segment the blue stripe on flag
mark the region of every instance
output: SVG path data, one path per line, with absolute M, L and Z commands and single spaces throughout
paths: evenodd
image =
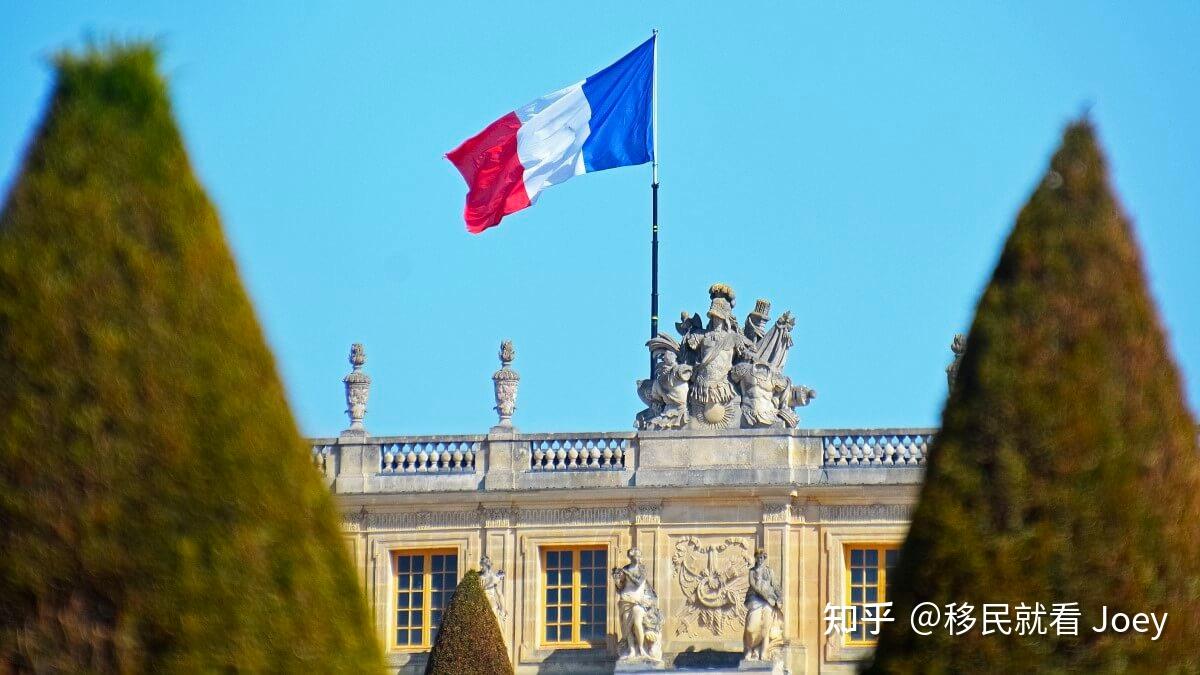
M 653 160 L 652 91 L 654 38 L 652 37 L 612 65 L 587 79 L 581 87 L 591 109 L 590 133 L 583 146 L 584 163 L 587 172 L 645 163 Z

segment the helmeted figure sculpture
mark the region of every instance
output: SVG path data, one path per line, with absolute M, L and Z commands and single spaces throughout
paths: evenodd
M 676 327 L 681 336 L 679 341 L 662 332 L 646 343 L 656 363 L 654 378 L 638 382 L 638 394 L 648 407 L 638 414 L 635 423 L 639 429 L 667 429 L 794 428 L 800 420 L 793 409 L 808 404 L 817 394 L 808 387 L 794 385 L 782 372 L 793 341 L 791 333 L 796 321 L 787 311 L 767 330 L 771 303 L 760 298 L 740 330 L 733 310 L 737 296 L 728 285 L 717 283 L 709 288 L 710 303 L 706 322 L 700 315 L 683 313 Z
M 620 625 L 620 639 L 618 643 L 618 653 L 620 661 L 647 661 L 657 663 L 662 661 L 662 631 L 663 616 L 658 604 L 658 598 L 649 582 L 639 549 L 631 548 L 628 552 L 629 563 L 623 567 L 614 567 L 611 572 L 617 590 Z
M 754 566 L 749 570 L 749 582 L 745 602 L 747 612 L 744 634 L 744 650 L 743 659 L 751 661 L 769 661 L 782 635 L 783 619 L 780 588 L 770 567 L 766 563 L 767 553 L 760 548 L 756 553 Z

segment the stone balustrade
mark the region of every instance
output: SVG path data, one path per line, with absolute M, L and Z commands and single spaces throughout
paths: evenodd
M 823 463 L 825 467 L 916 467 L 925 465 L 928 448 L 933 438 L 933 429 L 909 429 L 885 430 L 849 430 L 828 432 L 822 437 Z
M 380 464 L 380 474 L 457 473 L 474 473 L 476 464 L 476 455 L 480 447 L 480 441 L 473 438 L 458 438 L 449 437 L 439 440 L 426 440 L 385 442 L 379 444 Z
M 313 439 L 310 441 L 311 447 L 311 459 L 313 465 L 325 479 L 327 483 L 332 483 L 336 476 L 337 472 L 336 462 L 338 457 L 338 447 L 336 439 Z
M 631 455 L 635 434 L 631 433 L 623 437 L 611 434 L 594 436 L 580 435 L 546 434 L 529 440 L 530 448 L 530 471 L 558 471 L 624 470 L 627 466 L 627 458 L 632 466 Z
M 337 493 L 418 493 L 502 490 L 608 488 L 635 486 L 700 487 L 723 485 L 844 485 L 890 483 L 919 484 L 935 429 L 806 429 L 696 430 L 530 434 L 499 428 L 485 435 L 388 436 L 353 435 L 311 440 L 312 462 Z

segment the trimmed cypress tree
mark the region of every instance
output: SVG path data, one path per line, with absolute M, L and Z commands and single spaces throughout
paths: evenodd
M 872 671 L 882 673 L 1014 672 L 1197 672 L 1200 662 L 1200 470 L 1194 426 L 1146 282 L 1133 232 L 1109 186 L 1105 163 L 1088 120 L 1070 124 L 1046 176 L 1020 214 L 977 309 L 957 381 L 944 410 L 942 428 L 931 449 L 924 488 L 892 583 L 895 621 L 884 625 Z M 915 635 L 909 623 L 910 609 L 925 600 L 940 605 L 970 602 L 979 621 L 983 603 L 1009 603 L 1011 620 L 1018 604 L 1080 603 L 1078 636 L 1057 635 L 1047 615 L 1042 620 L 1046 635 L 1001 634 L 982 635 L 980 621 L 965 635 L 949 637 L 943 624 L 926 637 Z M 1168 612 L 1168 623 L 1159 641 L 1137 633 L 1094 632 L 1106 605 L 1109 613 Z
M 425 671 L 426 675 L 500 675 L 514 671 L 497 621 L 483 590 L 477 570 L 470 570 L 460 581 L 444 613 Z
M 0 215 L 0 570 L 0 669 L 9 672 L 379 672 L 383 667 L 361 594 L 340 536 L 331 497 L 313 470 L 267 347 L 224 240 L 217 215 L 192 173 L 151 48 L 130 45 L 60 57 L 49 106 Z

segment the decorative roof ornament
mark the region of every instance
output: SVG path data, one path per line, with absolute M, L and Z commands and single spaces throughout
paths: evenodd
M 948 365 L 946 369 L 948 384 L 948 390 L 953 391 L 961 364 L 966 348 L 966 335 L 957 332 L 952 339 L 951 349 L 955 356 L 951 364 Z
M 710 303 L 707 325 L 698 313 L 690 316 L 685 311 L 676 326 L 682 338 L 678 341 L 662 332 L 646 343 L 656 363 L 654 378 L 638 381 L 638 395 L 648 407 L 636 416 L 635 424 L 638 429 L 670 429 L 795 428 L 800 421 L 793 408 L 807 405 L 817 394 L 812 388 L 794 384 L 782 371 L 793 342 L 791 335 L 796 319 L 786 311 L 769 330 L 765 329 L 769 317 L 770 301 L 761 298 L 739 331 L 734 313 L 735 293 L 727 284 L 717 283 L 709 288 Z
M 513 429 L 512 416 L 515 411 L 520 375 L 510 367 L 515 358 L 515 350 L 511 340 L 504 340 L 501 344 L 499 354 L 501 368 L 493 374 L 495 402 L 494 410 L 498 413 L 499 419 L 497 427 L 508 429 Z
M 348 414 L 351 423 L 349 428 L 343 431 L 343 435 L 366 435 L 366 430 L 363 423 L 367 408 L 371 379 L 362 369 L 366 361 L 365 350 L 361 343 L 352 343 L 348 361 L 352 366 L 352 371 L 343 378 L 347 408 L 345 412 Z

